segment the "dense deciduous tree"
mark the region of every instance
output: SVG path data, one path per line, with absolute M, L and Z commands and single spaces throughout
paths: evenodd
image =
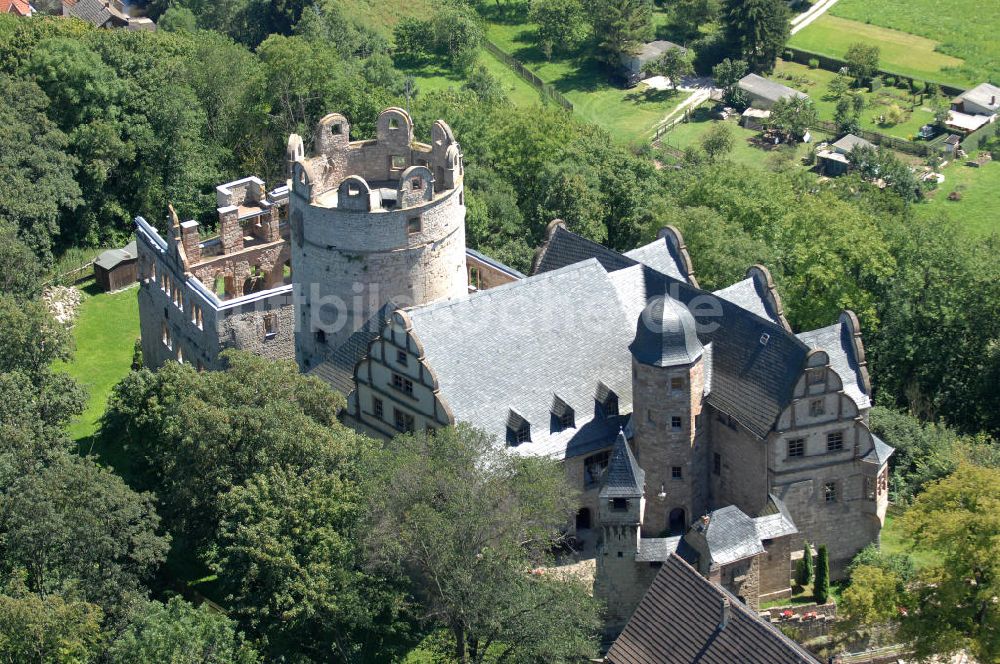
M 849 75 L 861 83 L 867 83 L 879 71 L 879 64 L 880 50 L 878 46 L 861 42 L 850 44 L 844 56 Z
M 928 486 L 903 517 L 903 527 L 917 546 L 935 552 L 934 562 L 918 574 L 919 585 L 910 598 L 909 615 L 902 623 L 902 636 L 912 640 L 917 656 L 948 655 L 964 648 L 976 661 L 991 662 L 1000 658 L 1000 607 L 996 599 L 1000 592 L 1000 558 L 996 555 L 1000 526 L 1000 470 L 962 465 L 951 475 Z
M 531 21 L 537 25 L 536 40 L 546 57 L 550 58 L 554 53 L 569 54 L 577 52 L 589 36 L 591 28 L 588 13 L 581 0 L 531 0 L 529 17 Z
M 753 72 L 766 73 L 771 71 L 790 34 L 790 23 L 791 13 L 786 0 L 724 0 L 722 15 L 723 32 L 727 42 L 733 50 L 736 56 L 746 61 Z
M 40 594 L 29 592 L 19 577 L 14 577 L 0 595 L 0 661 L 12 663 L 21 662 L 46 662 L 71 664 L 80 664 L 98 661 L 106 638 L 102 628 L 103 611 L 97 606 L 83 601 L 67 599 L 55 594 Z
M 814 127 L 818 119 L 818 115 L 814 103 L 808 97 L 790 96 L 778 100 L 771 109 L 771 114 L 768 120 L 769 126 L 781 132 L 788 141 L 794 142 L 802 138 L 810 127 Z
M 676 90 L 684 77 L 692 74 L 694 70 L 691 58 L 690 52 L 679 48 L 670 48 L 648 67 L 650 72 L 662 75 L 669 79 L 672 88 Z
M 196 608 L 179 597 L 172 597 L 165 603 L 150 601 L 137 609 L 127 628 L 115 639 L 108 649 L 107 660 L 113 664 L 128 664 L 132 662 L 168 662 L 172 664 L 252 664 L 258 661 L 257 653 L 245 643 L 242 635 L 236 631 L 234 622 L 221 613 L 204 606 Z
M 152 505 L 152 495 L 135 493 L 117 476 L 88 460 L 73 456 L 58 458 L 48 466 L 14 481 L 0 497 L 0 577 L 9 576 L 21 569 L 27 571 L 26 584 L 31 591 L 40 593 L 77 592 L 88 601 L 99 605 L 108 614 L 120 615 L 128 609 L 129 604 L 145 594 L 144 583 L 164 559 L 168 546 L 167 540 L 157 534 L 159 519 Z
M 428 621 L 451 631 L 456 659 L 463 663 L 489 661 L 493 656 L 512 661 L 570 662 L 595 652 L 593 637 L 597 622 L 596 607 L 581 583 L 528 573 L 560 539 L 560 530 L 575 508 L 575 499 L 555 461 L 511 455 L 486 435 L 461 425 L 456 429 L 396 438 L 373 512 L 376 516 L 371 532 L 371 549 L 382 566 L 408 577 Z

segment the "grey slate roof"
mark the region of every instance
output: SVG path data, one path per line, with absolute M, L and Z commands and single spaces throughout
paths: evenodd
M 622 254 L 576 234 L 559 225 L 553 232 L 533 273 L 538 274 L 581 262 L 589 258 L 596 258 L 609 273 L 641 263 L 678 280 L 687 281 L 678 265 L 677 259 L 671 252 L 664 238 L 659 238 L 648 244 Z
M 830 368 L 836 372 L 844 384 L 844 392 L 857 404 L 860 409 L 868 409 L 871 405 L 870 396 L 866 393 L 857 360 L 854 356 L 853 346 L 848 336 L 849 332 L 843 324 L 839 322 L 831 326 L 797 334 L 798 338 L 810 348 L 826 351 L 830 359 Z
M 773 539 L 798 533 L 797 527 L 781 501 L 769 494 L 770 501 L 777 501 L 780 505 L 780 509 L 770 514 L 764 514 L 753 519 L 758 538 L 762 540 Z
M 654 297 L 645 308 L 638 319 L 636 335 L 630 349 L 636 360 L 643 364 L 660 367 L 687 365 L 693 363 L 703 355 L 703 347 L 697 335 L 695 320 L 687 308 L 669 296 Z
M 621 431 L 615 441 L 599 494 L 600 499 L 615 498 L 641 497 L 644 493 L 645 479 L 645 474 L 637 462 L 628 444 L 625 434 Z
M 635 560 L 638 562 L 665 562 L 677 551 L 682 539 L 680 535 L 666 538 L 641 538 L 639 541 L 639 548 Z
M 582 262 L 591 258 L 597 259 L 604 268 L 609 272 L 633 265 L 636 262 L 600 244 L 578 235 L 561 226 L 557 226 L 554 230 L 545 247 L 543 255 L 533 271 L 534 275 L 540 274 Z
M 387 303 L 347 339 L 345 343 L 331 353 L 328 359 L 312 368 L 308 373 L 324 380 L 345 396 L 349 395 L 354 388 L 354 370 L 357 363 L 365 356 L 372 341 L 378 337 L 383 327 L 390 319 L 395 307 L 392 303 Z
M 703 533 L 709 548 L 710 563 L 720 565 L 726 565 L 764 552 L 754 521 L 733 504 L 710 513 L 707 528 L 700 520 L 692 527 Z
M 776 324 L 781 324 L 775 312 L 769 311 L 762 296 L 758 291 L 754 278 L 747 278 L 723 289 L 717 290 L 712 294 L 727 300 L 760 317 L 771 321 Z
M 642 66 L 654 61 L 671 49 L 679 49 L 682 53 L 686 53 L 686 49 L 676 44 L 666 40 L 656 40 L 651 42 L 645 43 L 635 55 Z
M 599 381 L 616 393 L 621 413 L 631 412 L 631 359 L 628 349 L 634 322 L 625 318 L 624 307 L 608 274 L 594 258 L 584 262 L 454 300 L 443 301 L 408 310 L 414 334 L 424 347 L 425 359 L 438 378 L 441 395 L 459 421 L 469 422 L 505 440 L 507 410 L 514 408 L 531 424 L 531 441 L 513 448 L 518 454 L 563 457 L 610 445 L 622 420 L 596 416 L 596 399 Z M 576 427 L 557 430 L 551 426 L 551 407 L 555 393 L 576 412 Z
M 764 621 L 729 592 L 705 579 L 690 565 L 676 555 L 672 555 L 662 567 L 624 629 L 607 654 L 606 662 L 617 664 L 820 664 L 807 651 Z M 727 621 L 722 620 L 727 603 L 729 608 Z
M 745 91 L 753 97 L 770 101 L 775 102 L 783 98 L 792 96 L 808 98 L 808 95 L 799 91 L 769 79 L 751 73 L 742 78 L 738 83 L 738 87 Z
M 648 266 L 662 273 L 682 281 L 687 281 L 686 277 L 681 273 L 677 257 L 672 254 L 665 238 L 658 238 L 654 241 L 623 254 L 634 261 Z
M 875 463 L 880 467 L 887 462 L 890 457 L 894 454 L 895 448 L 887 444 L 877 436 L 872 434 L 874 445 L 872 450 L 862 458 L 862 461 Z
M 106 250 L 99 255 L 95 261 L 98 266 L 106 270 L 111 270 L 124 262 L 137 259 L 137 252 L 136 241 L 132 240 L 129 244 L 122 248 Z

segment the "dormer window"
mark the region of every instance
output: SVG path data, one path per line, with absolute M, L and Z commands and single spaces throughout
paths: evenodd
M 625 498 L 613 498 L 611 502 L 611 507 L 613 511 L 627 511 L 629 501 Z
M 599 414 L 606 418 L 617 417 L 619 414 L 619 403 L 617 394 L 603 383 L 599 381 L 595 397 Z
M 509 410 L 507 421 L 507 434 L 508 444 L 517 445 L 531 441 L 530 423 L 521 415 L 512 409 Z
M 553 430 L 562 430 L 575 427 L 575 417 L 574 410 L 556 394 L 553 399 L 553 404 L 551 410 L 555 425 Z

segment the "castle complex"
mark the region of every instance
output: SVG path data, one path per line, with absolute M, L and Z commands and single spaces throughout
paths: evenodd
M 680 232 L 666 227 L 653 242 L 622 255 L 574 234 L 558 221 L 551 223 L 528 277 L 464 247 L 464 166 L 460 146 L 444 121 L 433 124 L 430 145 L 416 142 L 408 113 L 392 107 L 379 115 L 375 140 L 351 142 L 347 118 L 333 113 L 319 122 L 311 142 L 316 156 L 306 157 L 305 141 L 295 134 L 288 140 L 288 185 L 269 192 L 254 178 L 219 187 L 220 235 L 201 239 L 196 224 L 171 217 L 166 241 L 144 220 L 137 220 L 143 350 L 150 367 L 171 359 L 216 369 L 220 350 L 233 346 L 277 358 L 296 358 L 301 370 L 320 377 L 347 396 L 346 423 L 381 437 L 465 422 L 491 433 L 514 454 L 558 458 L 582 498 L 572 529 L 580 541 L 597 545 L 596 593 L 607 603 L 610 631 L 621 630 L 661 566 L 676 554 L 755 609 L 761 600 L 789 595 L 792 555 L 805 541 L 828 545 L 834 577 L 862 547 L 878 540 L 886 509 L 889 448 L 867 427 L 871 390 L 859 325 L 849 310 L 827 328 L 794 334 L 784 316 L 780 299 L 765 267 L 752 266 L 744 280 L 716 292 L 701 290 Z

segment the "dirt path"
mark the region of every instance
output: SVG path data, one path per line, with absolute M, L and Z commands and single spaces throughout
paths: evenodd
M 817 4 L 813 5 L 810 9 L 794 17 L 791 21 L 792 26 L 791 33 L 793 35 L 805 28 L 825 13 L 831 7 L 836 4 L 837 0 L 821 0 Z

